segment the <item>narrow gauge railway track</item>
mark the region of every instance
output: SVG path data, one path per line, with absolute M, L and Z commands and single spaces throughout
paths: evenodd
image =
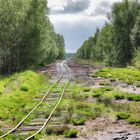
M 62 71 L 60 65 L 63 65 L 67 72 L 68 72 L 69 76 L 69 78 L 64 87 L 59 99 L 58 100 L 58 101 L 47 118 L 45 118 L 45 122 L 43 124 L 40 129 L 29 137 L 26 138 L 26 140 L 28 140 L 32 138 L 42 131 L 47 125 L 49 122 L 49 121 L 57 108 L 61 101 L 62 101 L 63 97 L 64 94 L 67 87 L 71 80 L 71 76 L 70 71 L 69 71 L 67 66 L 66 66 L 65 62 L 61 63 L 58 64 L 60 68 L 60 72 L 61 74 L 60 76 L 55 83 L 52 84 L 52 85 L 47 92 L 43 97 L 39 103 L 23 118 L 14 128 L 10 130 L 6 133 L 1 136 L 0 135 L 0 139 L 2 139 L 9 135 L 14 133 L 18 131 L 20 127 L 24 124 L 25 120 L 27 120 L 33 113 L 34 112 L 35 112 L 38 107 L 42 105 L 41 104 L 45 101 L 48 96 L 49 95 L 51 94 L 51 90 L 60 82 L 63 77 L 64 73 L 64 71 Z

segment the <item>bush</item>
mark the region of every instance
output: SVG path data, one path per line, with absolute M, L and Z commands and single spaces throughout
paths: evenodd
M 110 82 L 115 82 L 116 80 L 117 79 L 114 78 L 110 79 Z
M 119 120 L 124 119 L 128 119 L 130 116 L 130 114 L 125 112 L 118 112 L 116 115 L 117 119 Z
M 97 98 L 101 96 L 103 94 L 99 93 L 94 93 L 93 92 L 92 97 Z
M 130 124 L 140 124 L 140 118 L 129 118 L 128 121 Z
M 71 129 L 69 130 L 64 132 L 65 137 L 70 138 L 76 138 L 77 136 L 78 131 L 75 129 Z
M 87 121 L 83 118 L 78 118 L 80 119 L 72 119 L 73 126 L 74 125 L 85 125 L 85 121 Z
M 140 95 L 133 94 L 131 95 L 127 95 L 127 99 L 130 101 L 140 101 Z
M 92 74 L 93 79 L 94 78 L 95 78 L 99 77 L 95 74 Z
M 125 99 L 125 95 L 119 94 L 115 94 L 114 97 L 117 101 L 118 100 Z
M 82 91 L 86 92 L 90 92 L 91 89 L 90 88 L 86 88 Z

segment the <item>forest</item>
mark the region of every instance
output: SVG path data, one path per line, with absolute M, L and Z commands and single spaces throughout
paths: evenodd
M 49 63 L 55 60 L 56 59 L 60 59 L 64 58 L 65 53 L 63 36 L 59 35 L 60 34 L 55 33 L 53 26 L 50 21 L 48 16 L 49 12 L 49 10 L 47 6 L 47 1 L 45 0 L 0 0 L 0 74 L 11 74 L 11 73 L 19 71 L 32 67 L 45 64 L 45 63 Z
M 81 47 L 77 52 L 76 57 L 81 59 L 82 58 L 100 62 L 107 66 L 113 66 L 124 67 L 128 65 L 132 65 L 138 68 L 140 68 L 140 3 L 136 0 L 132 1 L 126 0 L 121 1 L 123 2 L 118 2 L 114 3 L 112 7 L 111 12 L 107 13 L 107 19 L 108 19 L 105 23 L 104 27 L 101 30 L 97 29 L 95 35 L 86 40 Z

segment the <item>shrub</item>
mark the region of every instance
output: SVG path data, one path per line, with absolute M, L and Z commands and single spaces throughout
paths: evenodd
M 110 82 L 115 82 L 116 80 L 117 79 L 114 78 L 110 79 Z
M 93 92 L 92 97 L 97 98 L 101 96 L 103 94 L 99 93 L 94 93 Z
M 118 100 L 125 99 L 125 95 L 121 94 L 115 94 L 114 97 L 117 101 Z
M 86 88 L 82 91 L 86 92 L 90 92 L 91 89 L 90 88 Z
M 134 94 L 130 95 L 131 94 L 127 95 L 127 99 L 130 101 L 140 101 L 140 95 L 138 95 Z
M 117 119 L 119 120 L 124 119 L 128 119 L 130 116 L 130 114 L 125 112 L 118 112 L 116 115 Z
M 92 74 L 93 79 L 94 78 L 95 78 L 99 77 L 95 74 Z
M 130 124 L 140 124 L 140 118 L 129 118 L 128 121 Z
M 85 121 L 87 121 L 83 118 L 78 118 L 80 119 L 72 119 L 73 126 L 74 125 L 85 125 Z
M 70 138 L 76 138 L 77 136 L 78 131 L 75 129 L 71 129 L 64 132 L 65 137 Z

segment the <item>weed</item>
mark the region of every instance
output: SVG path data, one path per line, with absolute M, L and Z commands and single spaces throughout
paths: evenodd
M 107 81 L 103 81 L 99 83 L 100 85 L 105 86 L 109 86 L 110 84 L 111 83 Z
M 113 91 L 113 87 L 108 87 L 110 86 L 106 87 L 100 88 L 106 91 Z
M 104 68 L 106 69 L 102 69 L 97 72 L 96 73 L 95 75 L 99 77 L 109 78 L 113 78 L 114 79 L 109 81 L 113 82 L 116 78 L 123 81 L 128 84 L 134 84 L 135 82 L 140 80 L 140 71 L 138 69 L 130 68 L 114 68 L 116 69 L 112 68 L 114 69 L 108 68 Z
M 46 134 L 50 135 L 54 134 L 57 135 L 63 135 L 64 132 L 69 130 L 70 128 L 69 127 L 64 125 L 65 126 L 51 126 L 47 127 L 45 131 L 46 133 Z
M 78 133 L 79 132 L 75 129 L 71 129 L 64 132 L 65 137 L 70 138 L 76 138 Z
M 92 74 L 93 79 L 94 78 L 97 78 L 98 76 L 94 74 Z
M 104 103 L 106 107 L 107 106 L 110 106 L 112 104 L 112 100 L 111 97 L 105 96 L 98 98 L 97 102 L 98 101 L 100 103 Z
M 114 97 L 117 101 L 118 100 L 125 99 L 125 95 L 121 94 L 115 94 Z
M 86 120 L 84 119 L 86 118 L 78 118 L 80 119 L 74 118 L 76 119 L 72 119 L 73 126 L 74 125 L 84 125 Z
M 131 124 L 140 124 L 140 118 L 132 118 L 132 117 L 128 119 L 128 122 Z
M 92 97 L 97 98 L 98 98 L 103 94 L 99 93 L 94 93 L 93 92 Z
M 111 78 L 110 81 L 111 82 L 115 82 L 117 80 L 115 78 Z
M 128 119 L 130 116 L 130 114 L 125 112 L 118 112 L 116 115 L 117 119 L 119 120 L 124 119 Z
M 133 94 L 129 94 L 125 97 L 130 101 L 140 101 L 140 95 Z
M 139 80 L 136 84 L 136 87 L 140 87 L 140 83 Z
M 84 90 L 82 91 L 86 92 L 90 92 L 91 89 L 89 88 L 84 88 Z

